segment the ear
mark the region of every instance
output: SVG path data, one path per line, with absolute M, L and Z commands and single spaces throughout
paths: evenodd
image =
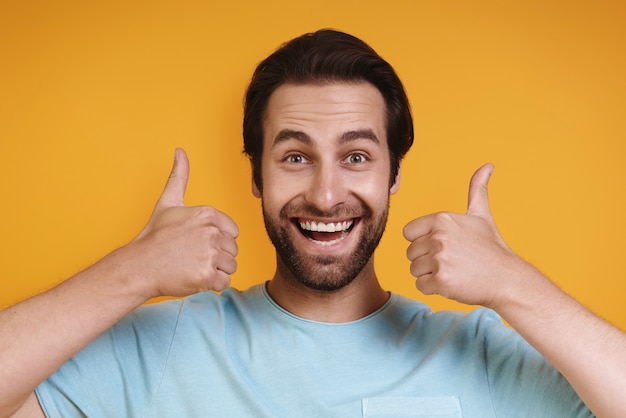
M 398 172 L 393 183 L 390 188 L 390 194 L 394 194 L 398 192 L 400 185 L 401 169 L 401 165 L 398 170 Z
M 251 183 L 252 193 L 256 198 L 260 198 L 263 196 L 262 195 L 256 184 L 255 180 L 254 182 L 254 178 L 253 171 L 254 173 L 252 161 L 250 161 L 251 171 Z

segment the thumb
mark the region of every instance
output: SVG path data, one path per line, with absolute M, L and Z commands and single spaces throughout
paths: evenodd
M 485 164 L 474 173 L 471 179 L 469 189 L 467 214 L 484 217 L 491 217 L 488 194 L 488 183 L 495 166 L 491 164 Z
M 156 207 L 157 211 L 159 209 L 184 205 L 184 197 L 189 175 L 189 162 L 186 154 L 184 150 L 180 148 L 176 148 L 175 154 L 174 163 L 170 174 L 163 192 L 158 201 Z

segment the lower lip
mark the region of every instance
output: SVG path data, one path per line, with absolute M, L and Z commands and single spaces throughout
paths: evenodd
M 341 242 L 345 239 L 347 238 L 351 231 L 350 232 L 346 231 L 343 231 L 341 237 L 338 238 L 333 240 L 327 241 L 321 241 L 315 240 L 311 238 L 306 237 L 308 240 L 319 246 L 324 247 L 332 246 Z

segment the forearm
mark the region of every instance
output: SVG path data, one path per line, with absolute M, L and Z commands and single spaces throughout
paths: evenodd
M 45 379 L 87 344 L 130 312 L 147 300 L 148 293 L 141 282 L 130 272 L 127 251 L 123 249 L 111 254 L 96 264 L 48 291 L 0 312 L 0 394 L 0 416 L 5 416 L 16 410 L 28 397 L 39 383 Z
M 537 270 L 530 266 L 525 266 L 521 272 L 525 275 L 517 281 L 520 285 L 508 300 L 496 308 L 499 314 L 564 375 L 577 393 L 595 415 L 602 418 L 626 416 L 626 334 L 595 315 L 578 302 L 563 292 Z
M 439 294 L 465 304 L 486 306 L 494 309 L 565 376 L 577 393 L 597 417 L 626 417 L 626 334 L 602 320 L 559 289 L 547 278 L 533 267 L 519 258 L 506 244 L 500 235 L 491 214 L 488 198 L 488 183 L 493 167 L 488 164 L 476 171 L 470 183 L 467 214 L 443 212 L 418 218 L 410 222 L 403 230 L 405 238 L 411 242 L 406 252 L 411 264 L 411 273 L 417 278 L 416 287 L 426 294 Z
M 189 173 L 189 165 L 185 152 L 179 149 L 166 186 L 147 225 L 131 243 L 112 253 L 93 266 L 47 292 L 0 312 L 0 417 L 8 416 L 21 406 L 40 382 L 44 380 L 87 344 L 130 312 L 154 296 L 186 296 L 206 290 L 223 291 L 230 283 L 230 276 L 236 269 L 237 243 L 238 227 L 229 216 L 210 206 L 184 207 L 184 194 Z

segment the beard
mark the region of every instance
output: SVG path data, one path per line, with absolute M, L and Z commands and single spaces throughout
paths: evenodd
M 263 204 L 263 211 L 265 227 L 269 237 L 276 250 L 278 258 L 277 262 L 285 266 L 293 280 L 313 290 L 328 292 L 339 290 L 352 282 L 359 274 L 370 260 L 381 239 L 385 229 L 388 216 L 388 199 L 383 211 L 376 216 L 371 208 L 361 202 L 360 208 L 356 209 L 339 208 L 331 213 L 325 213 L 310 205 L 288 204 L 281 209 L 278 219 L 274 219 L 268 214 Z M 311 255 L 298 251 L 289 232 L 294 230 L 288 213 L 306 214 L 312 217 L 335 219 L 344 219 L 358 217 L 361 225 L 361 235 L 358 240 L 358 247 L 351 253 L 343 256 L 325 255 Z

